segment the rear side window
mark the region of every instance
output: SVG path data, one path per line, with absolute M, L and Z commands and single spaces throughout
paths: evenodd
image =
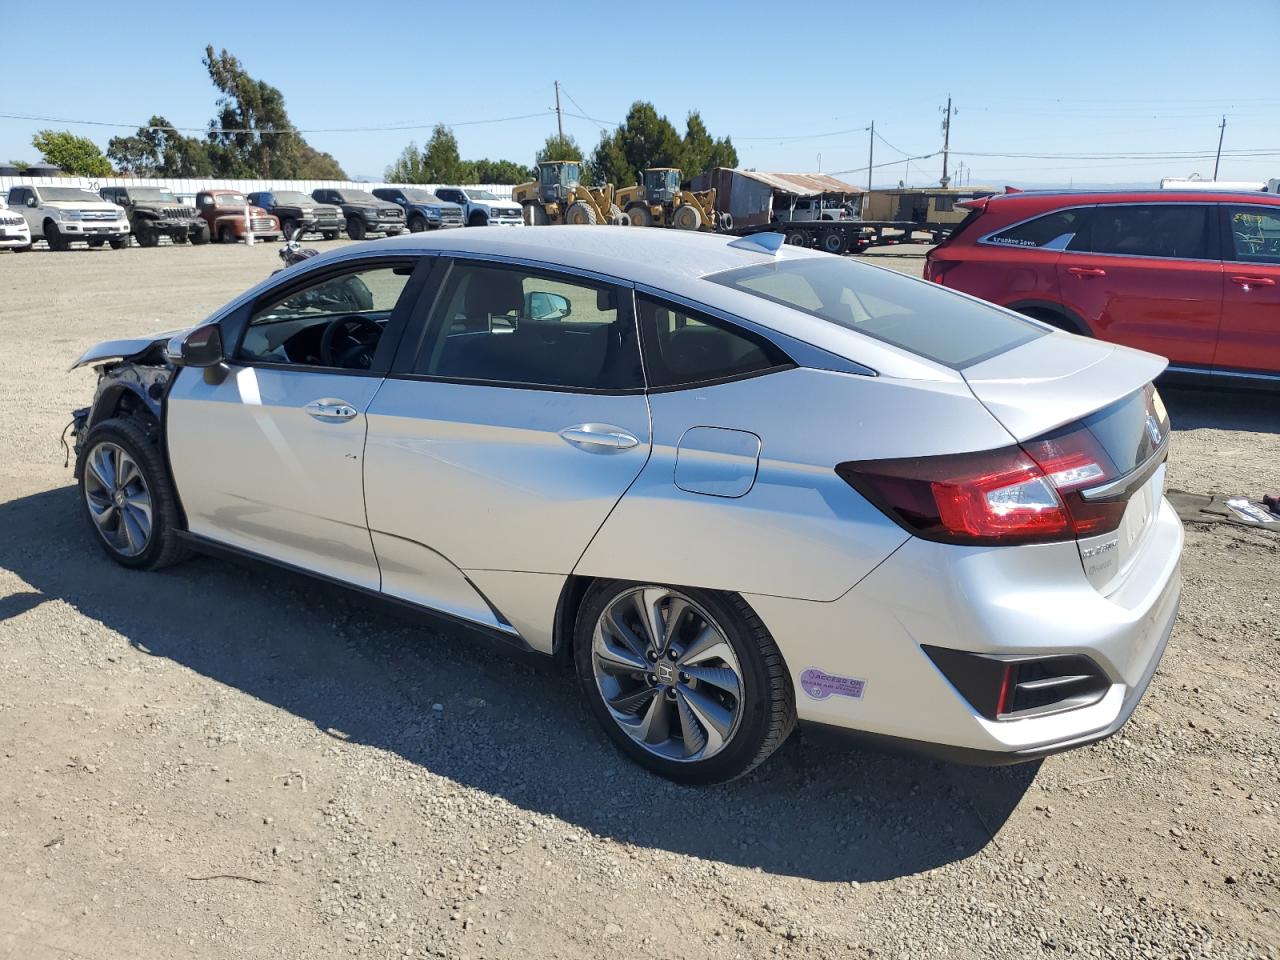
M 718 319 L 645 297 L 637 297 L 637 307 L 644 344 L 647 379 L 651 388 L 688 386 L 748 377 L 792 365 L 790 359 L 776 346 L 763 338 Z
M 1208 235 L 1212 206 L 1162 203 L 1145 205 L 1100 205 L 1094 209 L 1091 225 L 1090 252 L 1111 254 L 1186 259 L 1210 259 Z
M 934 284 L 914 280 L 844 258 L 815 256 L 742 268 L 708 276 L 708 280 L 787 306 L 958 370 L 1046 335 L 1046 331 L 1030 321 L 960 296 Z
M 985 243 L 1004 246 L 1058 250 L 1066 250 L 1081 229 L 1089 208 L 1076 208 L 1056 211 L 1019 224 L 984 238 Z

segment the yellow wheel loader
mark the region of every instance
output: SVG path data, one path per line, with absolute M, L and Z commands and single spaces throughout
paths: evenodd
M 644 171 L 641 184 L 619 190 L 614 200 L 629 218 L 632 226 L 662 226 L 688 230 L 716 231 L 730 229 L 732 222 L 730 216 L 715 209 L 716 193 L 714 189 L 702 192 L 681 189 L 682 172 L 675 168 L 651 168 Z
M 512 199 L 521 204 L 525 225 L 566 224 L 578 225 L 593 224 L 627 225 L 627 219 L 615 202 L 613 185 L 606 185 L 601 188 L 583 186 L 580 181 L 581 166 L 579 161 L 545 161 L 538 163 L 538 179 L 518 185 L 512 190 Z

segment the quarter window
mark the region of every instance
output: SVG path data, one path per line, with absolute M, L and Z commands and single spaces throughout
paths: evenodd
M 1267 264 L 1280 264 L 1280 208 L 1269 208 L 1257 206 L 1228 207 L 1230 236 L 1233 249 L 1232 259 L 1236 261 Z
M 1096 253 L 1187 259 L 1209 259 L 1208 229 L 1211 206 L 1161 203 L 1146 205 L 1103 204 L 1094 208 L 1091 225 L 1090 251 Z
M 769 341 L 717 319 L 643 297 L 637 297 L 637 309 L 646 347 L 646 366 L 649 385 L 656 388 L 685 386 L 749 376 L 791 364 L 788 357 Z
M 243 361 L 360 370 L 369 369 L 388 321 L 414 269 L 412 262 L 390 265 L 384 264 L 327 276 L 301 289 L 295 288 L 282 298 L 269 298 L 257 306 L 250 319 L 237 356 Z
M 643 382 L 635 325 L 628 311 L 620 310 L 617 288 L 519 268 L 458 262 L 453 265 L 438 297 L 428 329 L 428 339 L 414 367 L 417 374 L 443 378 L 580 390 L 617 391 L 642 388 Z
M 1077 208 L 1068 210 L 1060 210 L 1022 223 L 988 237 L 985 242 L 1004 246 L 1066 250 L 1082 227 L 1088 208 Z

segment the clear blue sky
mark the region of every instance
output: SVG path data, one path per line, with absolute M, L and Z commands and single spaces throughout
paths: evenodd
M 955 103 L 952 170 L 963 161 L 973 183 L 1143 182 L 1212 171 L 1212 159 L 1141 157 L 1141 153 L 1214 152 L 1221 114 L 1227 114 L 1225 150 L 1267 150 L 1270 157 L 1223 156 L 1221 179 L 1280 178 L 1280 90 L 1275 86 L 1274 38 L 1280 26 L 1280 2 L 1122 2 L 817 3 L 635 4 L 435 3 L 231 2 L 218 3 L 60 2 L 57 13 L 29 8 L 43 43 L 6 38 L 0 112 L 138 125 L 157 113 L 179 126 L 203 127 L 213 115 L 215 92 L 200 61 L 205 43 L 234 52 L 252 74 L 283 89 L 292 121 L 302 130 L 354 126 L 413 126 L 396 131 L 307 133 L 310 143 L 333 154 L 351 175 L 377 178 L 411 138 L 422 143 L 437 120 L 453 124 L 463 155 L 528 161 L 554 127 L 553 80 L 563 83 L 565 109 L 616 124 L 636 98 L 650 100 L 682 130 L 687 111 L 698 108 L 713 135 L 731 134 L 743 165 L 767 170 L 812 171 L 836 172 L 866 167 L 869 121 L 876 121 L 876 163 L 922 154 L 941 149 L 940 108 L 950 93 Z M 69 128 L 101 143 L 132 129 L 0 118 L 0 159 L 38 160 L 29 139 L 40 127 Z M 587 151 L 598 141 L 602 124 L 569 115 L 565 127 Z M 941 158 L 911 162 L 911 183 L 937 181 Z M 875 183 L 896 183 L 907 171 L 903 162 L 876 170 Z M 473 123 L 528 114 L 539 116 L 496 123 Z M 1041 158 L 973 154 L 1057 154 Z M 865 184 L 865 169 L 845 177 Z

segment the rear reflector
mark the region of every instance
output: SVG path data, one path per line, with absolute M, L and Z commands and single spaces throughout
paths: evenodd
M 924 651 L 947 679 L 978 713 L 991 720 L 1013 720 L 1045 715 L 1094 704 L 1106 694 L 1111 682 L 1095 662 L 1084 655 L 1008 656 L 973 653 L 924 644 Z
M 1107 532 L 1118 527 L 1125 508 L 1125 501 L 1085 501 L 1079 491 L 1111 481 L 1119 474 L 1110 458 L 1087 428 L 1079 425 L 1059 430 L 1018 446 L 958 455 L 840 463 L 835 469 L 838 475 L 905 529 L 922 538 L 945 543 L 986 545 L 1060 541 Z

